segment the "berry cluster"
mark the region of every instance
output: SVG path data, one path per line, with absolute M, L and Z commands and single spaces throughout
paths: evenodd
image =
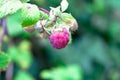
M 36 17 L 34 21 L 33 17 L 34 18 L 33 16 L 35 16 L 37 13 L 38 15 L 38 11 L 36 9 L 36 14 L 34 15 L 32 15 L 28 14 L 31 13 L 31 10 L 35 11 L 34 10 L 34 9 L 30 7 L 30 5 L 27 5 L 23 8 L 25 9 L 21 9 L 25 12 L 24 14 L 24 16 L 26 12 L 28 12 L 26 16 L 25 17 L 31 16 L 30 17 L 29 20 L 30 21 L 26 21 L 26 18 L 25 18 L 23 22 L 24 22 L 24 27 L 25 25 L 24 29 L 25 31 L 32 32 L 34 30 L 38 31 L 40 33 L 40 37 L 43 38 L 49 38 L 50 42 L 54 48 L 59 49 L 65 48 L 68 44 L 71 38 L 70 36 L 72 31 L 73 31 L 77 30 L 78 26 L 77 22 L 72 15 L 68 13 L 64 13 L 64 12 L 67 8 L 68 7 L 68 2 L 67 4 L 66 0 L 64 0 L 61 2 L 61 6 L 60 6 L 56 8 L 51 7 L 51 9 L 52 10 L 48 11 L 42 8 L 38 9 L 40 10 L 40 16 L 39 21 L 38 19 L 38 17 Z M 27 22 L 36 22 L 36 24 L 35 23 L 34 27 L 31 27 L 25 26 Z M 28 6 L 29 7 L 31 8 L 29 10 Z M 63 5 L 66 4 L 67 6 Z M 38 20 L 38 21 L 37 23 L 36 21 Z

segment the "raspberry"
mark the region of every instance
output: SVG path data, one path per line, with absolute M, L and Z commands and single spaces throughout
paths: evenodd
M 65 29 L 61 30 L 63 31 L 57 31 L 52 33 L 49 38 L 50 42 L 54 48 L 58 49 L 62 49 L 62 48 L 66 47 L 66 46 L 68 43 L 70 39 L 70 35 L 68 31 Z

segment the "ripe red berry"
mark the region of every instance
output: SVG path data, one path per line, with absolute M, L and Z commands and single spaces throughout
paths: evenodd
M 70 39 L 70 35 L 68 31 L 66 30 L 68 29 L 64 29 L 61 31 L 57 31 L 52 33 L 49 38 L 50 42 L 54 48 L 58 49 L 62 49 L 62 48 L 66 47 L 66 46 L 68 43 Z

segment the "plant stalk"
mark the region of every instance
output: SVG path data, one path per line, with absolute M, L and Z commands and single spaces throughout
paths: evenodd
M 6 30 L 6 21 L 5 17 L 2 21 L 2 29 L 0 37 L 0 53 L 2 50 L 2 45 L 4 37 Z

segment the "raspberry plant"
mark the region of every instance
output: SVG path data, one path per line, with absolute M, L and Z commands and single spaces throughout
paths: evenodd
M 69 13 L 67 13 L 65 12 L 68 7 L 69 4 L 68 4 L 67 0 L 62 0 L 61 4 L 57 7 L 56 8 L 52 7 L 50 7 L 50 11 L 47 10 L 43 8 L 39 8 L 36 4 L 26 3 L 30 1 L 28 0 L 0 0 L 0 19 L 2 19 L 4 20 L 4 24 L 2 26 L 2 33 L 0 37 L 0 50 L 1 50 L 3 38 L 4 37 L 6 28 L 7 28 L 7 31 L 10 36 L 15 36 L 19 34 L 24 30 L 26 32 L 35 32 L 33 31 L 39 32 L 40 37 L 43 38 L 47 38 L 51 41 L 50 42 L 54 48 L 59 49 L 65 48 L 71 40 L 71 32 L 77 30 L 78 26 L 77 22 L 73 16 Z M 4 66 L 6 68 L 7 65 L 10 60 L 9 59 L 5 59 L 8 60 L 3 62 L 5 62 L 4 64 L 6 65 L 1 65 L 0 63 L 0 67 L 2 70 Z M 2 59 L 1 55 L 4 58 L 8 58 L 4 54 L 0 54 L 0 61 Z M 2 51 L 0 52 L 1 53 L 2 53 Z

